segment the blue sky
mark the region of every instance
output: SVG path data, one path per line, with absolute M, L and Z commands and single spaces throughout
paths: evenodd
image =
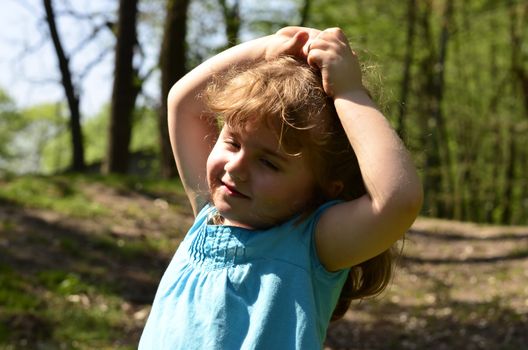
M 48 35 L 48 29 L 44 19 L 43 0 L 0 0 L 0 86 L 15 100 L 18 107 L 23 108 L 41 103 L 61 101 L 64 97 L 55 53 Z M 110 53 L 103 58 L 78 85 L 81 89 L 81 109 L 85 117 L 98 113 L 102 105 L 110 100 L 113 71 L 113 55 Z M 145 53 L 145 64 L 141 66 L 146 70 L 155 65 L 158 55 L 160 33 L 155 31 L 161 29 L 160 23 L 163 19 L 163 1 L 140 2 L 143 19 L 139 27 L 139 40 Z M 193 20 L 189 29 L 188 41 L 207 45 L 212 42 L 217 48 L 224 39 L 222 26 L 217 25 L 223 19 L 202 6 L 203 1 L 192 1 L 189 15 Z M 58 23 L 61 38 L 67 52 L 72 52 L 79 42 L 90 33 L 93 28 L 91 22 L 75 19 L 70 16 L 61 16 Z M 241 2 L 243 17 L 247 19 L 253 16 L 275 16 L 279 13 L 286 18 L 295 11 L 294 5 L 282 0 L 269 0 L 265 3 L 258 0 L 247 0 Z M 77 74 L 90 62 L 97 58 L 100 52 L 107 47 L 111 52 L 114 39 L 109 31 L 102 31 L 98 39 L 72 56 L 70 68 Z M 118 0 L 53 0 L 56 12 L 63 10 L 68 3 L 82 13 L 100 13 L 114 15 Z M 144 86 L 148 97 L 159 100 L 158 75 L 153 75 Z M 243 41 L 255 36 L 243 24 L 241 36 Z M 150 25 L 157 22 L 157 27 Z M 148 16 L 146 24 L 142 24 Z M 101 16 L 97 21 L 101 22 Z
M 64 93 L 59 82 L 60 78 L 58 71 L 56 57 L 50 41 L 45 39 L 47 34 L 47 27 L 44 21 L 44 13 L 42 0 L 0 0 L 0 87 L 6 91 L 16 102 L 17 106 L 21 108 L 45 102 L 55 102 L 63 99 Z M 108 100 L 111 92 L 112 62 L 112 55 L 107 55 L 86 77 L 81 86 L 82 91 L 81 108 L 85 115 L 96 114 L 104 102 Z M 90 32 L 90 27 L 81 21 L 62 20 L 59 24 L 59 28 L 66 50 L 71 51 L 79 40 Z M 97 42 L 87 47 L 72 58 L 71 64 L 74 69 L 83 67 L 94 58 L 99 49 L 111 44 L 110 33 L 101 36 Z M 117 1 L 105 0 L 74 0 L 69 2 L 86 10 L 94 10 L 108 8 Z M 58 10 L 63 1 L 55 0 L 56 6 Z

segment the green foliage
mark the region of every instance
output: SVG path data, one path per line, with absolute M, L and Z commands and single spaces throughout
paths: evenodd
M 405 131 L 404 140 L 411 150 L 424 179 L 426 198 L 424 214 L 471 221 L 524 224 L 528 222 L 528 193 L 526 183 L 526 169 L 528 123 L 525 104 L 528 99 L 519 82 L 519 70 L 527 71 L 526 11 L 524 2 L 495 2 L 479 0 L 455 2 L 450 22 L 445 22 L 447 0 L 415 1 L 415 22 L 408 97 L 403 116 Z M 381 86 L 375 96 L 394 126 L 399 128 L 399 118 L 409 20 L 409 2 L 314 0 L 309 25 L 321 28 L 339 26 L 343 28 L 367 71 L 366 84 Z M 441 61 L 440 51 L 443 39 L 446 44 L 445 62 Z M 520 47 L 512 46 L 513 34 L 519 37 Z M 517 69 L 512 65 L 514 57 L 519 57 Z M 447 31 L 443 32 L 443 23 L 448 23 Z M 443 119 L 444 126 L 439 124 L 439 117 Z
M 10 173 L 39 172 L 41 163 L 42 153 L 45 146 L 50 140 L 61 134 L 66 127 L 66 120 L 63 116 L 63 110 L 64 106 L 60 104 L 42 104 L 18 111 L 12 104 L 8 104 L 8 109 L 1 108 L 5 111 L 0 120 L 2 127 L 0 132 L 0 136 L 7 140 L 0 148 L 0 168 L 6 172 Z M 56 151 L 59 157 L 62 154 L 64 149 L 68 149 L 67 145 L 61 144 Z
M 143 106 L 138 108 L 137 108 L 134 114 L 134 121 L 130 149 L 132 152 L 146 150 L 157 152 L 159 151 L 159 147 L 158 136 L 159 134 L 157 110 Z
M 526 183 L 528 148 L 527 92 L 522 86 L 528 86 L 526 2 L 481 0 L 453 1 L 452 17 L 446 18 L 448 0 L 389 2 L 379 0 L 369 1 L 311 0 L 307 25 L 323 29 L 338 26 L 344 29 L 363 66 L 365 84 L 393 125 L 403 133 L 402 137 L 413 154 L 425 184 L 426 202 L 423 214 L 471 221 L 520 224 L 528 223 L 528 187 Z M 70 161 L 70 138 L 60 105 L 44 105 L 20 112 L 4 92 L 0 94 L 0 138 L 7 141 L 0 145 L 0 170 L 53 173 L 66 169 Z M 191 1 L 189 11 L 187 68 L 191 68 L 227 46 L 225 18 L 218 0 Z M 240 3 L 240 41 L 273 32 L 281 26 L 298 24 L 301 18 L 300 11 L 308 3 L 304 0 L 272 1 L 265 2 L 252 1 Z M 139 106 L 136 112 L 131 143 L 131 151 L 159 152 L 156 110 Z M 108 107 L 104 107 L 99 114 L 83 121 L 87 163 L 96 163 L 104 159 L 108 134 Z M 140 40 L 158 46 L 162 28 L 158 12 L 165 7 L 162 0 L 150 0 L 141 5 L 141 31 L 154 40 Z M 408 55 L 409 6 L 414 3 L 415 22 L 411 56 Z M 405 61 L 410 61 L 408 83 L 404 86 Z M 402 98 L 405 88 L 408 93 L 404 104 Z M 442 46 L 446 48 L 444 61 L 441 55 Z
M 6 163 L 16 156 L 15 151 L 12 146 L 13 139 L 14 139 L 17 132 L 24 128 L 26 123 L 24 121 L 21 117 L 17 109 L 13 100 L 8 96 L 4 90 L 0 89 L 0 166 L 0 170 L 4 169 L 8 167 Z
M 4 90 L 0 89 L 0 140 L 6 141 L 0 144 L 0 155 L 5 156 L 9 154 L 9 151 L 5 148 L 11 140 L 13 132 L 20 130 L 24 125 L 21 121 L 18 114 L 16 107 L 13 100 L 8 96 Z
M 100 162 L 105 158 L 108 136 L 110 105 L 105 105 L 97 115 L 87 118 L 83 125 L 83 130 L 85 149 L 85 157 L 87 164 L 92 164 Z M 147 150 L 156 154 L 159 148 L 158 141 L 157 115 L 155 110 L 144 107 L 140 107 L 134 112 L 134 117 L 130 149 L 131 152 L 143 151 Z M 64 129 L 62 132 L 47 142 L 43 148 L 43 153 L 42 172 L 46 174 L 50 174 L 58 172 L 68 167 L 71 157 L 71 147 L 69 147 L 70 130 Z

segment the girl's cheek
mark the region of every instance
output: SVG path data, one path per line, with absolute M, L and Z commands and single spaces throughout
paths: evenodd
M 213 150 L 210 154 L 207 160 L 206 167 L 207 172 L 209 177 L 218 171 L 219 163 L 215 150 L 213 148 Z
M 207 162 L 208 166 L 209 164 L 212 165 L 218 163 L 221 157 L 221 153 L 219 150 L 218 146 L 215 146 L 209 155 Z

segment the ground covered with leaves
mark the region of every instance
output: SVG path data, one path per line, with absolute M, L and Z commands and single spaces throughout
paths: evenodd
M 36 177 L 30 176 L 0 180 L 0 349 L 135 349 L 159 280 L 173 253 L 192 221 L 191 212 L 178 182 L 116 177 L 73 176 Z M 328 334 L 326 349 L 526 349 L 528 338 L 528 227 L 497 227 L 419 218 L 407 235 L 396 276 L 389 290 L 379 298 L 354 304 L 343 319 L 331 325 Z

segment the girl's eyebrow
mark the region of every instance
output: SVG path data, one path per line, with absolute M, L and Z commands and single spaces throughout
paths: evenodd
M 253 146 L 258 148 L 265 154 L 269 156 L 271 156 L 283 162 L 288 162 L 289 158 L 285 155 L 281 154 L 281 152 L 277 151 L 259 143 L 260 142 L 254 142 Z M 240 132 L 232 128 L 228 127 L 225 131 L 226 131 L 226 135 L 236 138 L 240 138 Z
M 284 162 L 288 162 L 289 159 L 284 155 L 278 152 L 263 146 L 261 148 L 263 152 L 264 153 L 270 156 L 277 158 L 282 161 Z

